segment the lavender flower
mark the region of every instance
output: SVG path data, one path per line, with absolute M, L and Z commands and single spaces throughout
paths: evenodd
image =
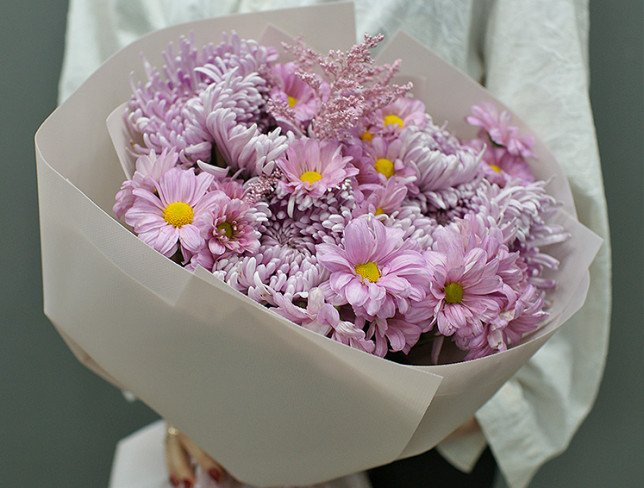
M 321 101 L 311 87 L 296 75 L 297 66 L 293 63 L 287 63 L 283 64 L 276 64 L 273 69 L 273 79 L 277 81 L 271 90 L 270 95 L 273 100 L 283 106 L 285 103 L 293 112 L 293 118 L 298 122 L 303 125 L 312 119 L 316 114 L 319 108 Z
M 245 78 L 255 84 L 255 88 L 262 94 L 268 90 L 263 80 L 255 74 L 265 72 L 278 55 L 274 49 L 262 46 L 253 41 L 240 39 L 234 32 L 229 39 L 224 35 L 224 41 L 217 46 L 210 44 L 200 49 L 196 48 L 192 37 L 180 39 L 177 53 L 171 43 L 163 54 L 165 64 L 162 71 L 144 61 L 148 81 L 144 84 L 131 81 L 133 95 L 128 104 L 126 115 L 126 121 L 132 135 L 134 151 L 141 155 L 153 150 L 158 153 L 167 148 L 175 148 L 180 152 L 187 146 L 184 137 L 187 114 L 183 111 L 186 104 L 213 83 L 219 82 L 224 75 Z M 191 161 L 182 156 L 182 162 L 187 164 Z M 254 105 L 251 113 L 257 113 Z
M 317 246 L 317 257 L 324 267 L 330 271 L 330 289 L 347 303 L 351 304 L 357 315 L 386 318 L 393 317 L 397 311 L 404 313 L 408 310 L 410 301 L 421 301 L 425 296 L 425 284 L 428 279 L 421 253 L 411 249 L 402 241 L 402 232 L 397 229 L 386 227 L 376 219 L 365 216 L 352 221 L 346 226 L 343 245 L 321 244 Z
M 284 156 L 277 160 L 277 164 L 284 177 L 278 188 L 282 194 L 289 194 L 289 215 L 293 216 L 293 210 L 295 203 L 301 211 L 310 207 L 314 202 L 331 188 L 338 185 L 344 180 L 357 174 L 358 170 L 349 164 L 351 157 L 343 157 L 341 153 L 342 147 L 338 144 L 330 141 L 320 142 L 313 139 L 302 138 L 291 142 Z
M 136 188 L 132 190 L 135 199 L 132 207 L 125 214 L 125 222 L 131 226 L 140 239 L 164 255 L 170 257 L 176 252 L 180 243 L 183 256 L 187 260 L 204 246 L 204 239 L 201 234 L 203 223 L 202 217 L 210 211 L 216 203 L 217 194 L 207 191 L 214 177 L 204 173 L 196 176 L 192 170 L 182 170 L 174 168 L 166 172 L 155 186 L 158 196 L 146 188 Z
M 126 180 L 122 185 L 120 190 L 116 195 L 113 210 L 117 218 L 122 218 L 134 203 L 135 198 L 132 191 L 137 188 L 143 188 L 154 193 L 155 186 L 166 172 L 177 165 L 178 159 L 177 153 L 173 149 L 162 151 L 158 157 L 153 149 L 149 154 L 140 156 L 136 161 L 135 166 L 135 172 L 131 180 Z

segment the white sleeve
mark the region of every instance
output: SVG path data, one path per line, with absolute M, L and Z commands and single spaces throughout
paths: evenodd
M 604 368 L 608 339 L 610 308 L 610 256 L 607 215 L 601 171 L 588 92 L 588 71 L 587 52 L 588 18 L 587 1 L 536 0 L 520 2 L 497 0 L 490 14 L 484 50 L 487 87 L 529 124 L 550 148 L 564 168 L 570 180 L 580 221 L 604 238 L 604 244 L 590 270 L 591 282 L 586 303 L 500 391 L 476 413 L 476 417 L 508 484 L 513 487 L 525 487 L 542 464 L 564 451 L 594 402 Z M 460 451 L 452 447 L 444 453 L 457 465 L 472 465 L 473 457 L 465 447 Z

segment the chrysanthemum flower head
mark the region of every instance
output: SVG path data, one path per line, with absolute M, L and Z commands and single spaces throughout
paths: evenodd
M 274 66 L 272 72 L 275 84 L 270 93 L 271 99 L 286 103 L 290 109 L 292 109 L 296 120 L 300 122 L 306 122 L 311 120 L 315 115 L 319 109 L 320 101 L 316 96 L 316 92 L 296 74 L 297 69 L 296 64 L 292 63 L 277 64 Z
M 354 220 L 345 227 L 343 245 L 323 244 L 317 246 L 317 256 L 319 261 L 330 273 L 330 287 L 333 292 L 352 306 L 358 315 L 387 318 L 394 316 L 397 310 L 404 314 L 409 306 L 409 301 L 421 301 L 425 296 L 429 276 L 423 257 L 419 252 L 411 249 L 402 239 L 403 230 L 385 227 L 380 221 L 367 214 Z
M 165 256 L 171 257 L 180 245 L 185 261 L 203 247 L 204 241 L 200 231 L 204 215 L 211 211 L 216 203 L 217 194 L 208 191 L 214 177 L 205 173 L 195 175 L 194 170 L 184 170 L 173 168 L 166 172 L 155 186 L 156 194 L 145 188 L 137 188 L 133 190 L 134 204 L 125 214 L 125 222 L 131 226 L 138 237 Z
M 361 139 L 367 141 L 371 140 L 376 135 L 383 136 L 388 139 L 395 137 L 407 127 L 414 126 L 423 129 L 427 122 L 425 106 L 423 102 L 417 99 L 406 96 L 398 98 L 392 103 L 375 112 L 370 128 L 361 134 Z
M 216 259 L 227 252 L 237 254 L 257 252 L 260 246 L 259 238 L 262 236 L 258 230 L 259 223 L 266 220 L 266 215 L 252 207 L 242 200 L 236 198 L 232 199 L 221 191 L 216 193 L 215 203 L 209 214 L 204 216 L 204 221 L 202 227 L 202 236 L 207 242 L 208 249 Z
M 485 103 L 484 104 L 472 106 L 472 113 L 466 119 L 469 124 L 480 128 L 476 138 L 467 144 L 479 150 L 484 147 L 483 157 L 485 176 L 491 181 L 505 187 L 508 178 L 522 182 L 534 182 L 534 177 L 526 160 L 534 155 L 532 151 L 535 139 L 531 136 L 521 134 L 516 126 L 511 125 L 511 115 L 505 111 L 499 112 L 493 104 Z
M 290 299 L 280 294 L 275 295 L 276 312 L 295 323 L 320 334 L 327 335 L 338 326 L 340 320 L 340 316 L 337 309 L 331 304 L 326 302 L 324 294 L 320 288 L 317 287 L 310 290 L 306 299 L 306 307 L 299 306 Z
M 348 149 L 348 154 L 360 154 L 355 163 L 359 170 L 357 178 L 360 185 L 377 183 L 382 185 L 386 184 L 388 180 L 393 179 L 407 186 L 410 191 L 417 193 L 415 182 L 417 172 L 414 161 L 406 157 L 402 141 L 398 139 L 388 140 L 382 137 L 374 137 L 369 143 L 362 145 L 362 149 Z
M 357 216 L 370 213 L 376 216 L 385 215 L 390 215 L 400 209 L 407 193 L 407 188 L 403 183 L 391 177 L 384 186 L 379 184 L 361 185 L 361 191 L 364 198 L 358 205 L 352 215 Z
M 467 351 L 466 360 L 474 359 L 490 355 L 498 352 L 507 350 L 509 346 L 515 345 L 526 335 L 536 330 L 540 324 L 548 314 L 544 310 L 544 300 L 543 293 L 533 286 L 528 284 L 522 291 L 515 300 L 505 302 L 500 311 L 499 315 L 486 325 L 481 333 L 476 335 L 463 337 L 455 336 L 455 343 L 461 349 Z
M 472 106 L 472 114 L 466 118 L 468 123 L 481 129 L 480 135 L 488 136 L 491 143 L 497 147 L 505 147 L 510 155 L 519 156 L 525 158 L 533 156 L 531 148 L 534 144 L 534 137 L 520 134 L 517 127 L 510 125 L 511 117 L 509 113 L 505 111 L 499 112 L 493 104 L 487 103 L 479 105 Z
M 501 291 L 502 281 L 497 273 L 499 266 L 498 258 L 489 255 L 466 228 L 459 230 L 452 227 L 443 227 L 435 230 L 433 250 L 424 253 L 431 273 L 430 293 L 428 297 L 427 305 L 433 307 L 438 329 L 444 336 L 450 336 L 460 330 L 468 331 L 463 335 L 469 335 L 483 331 L 483 322 L 491 320 L 499 313 L 499 306 L 493 295 Z
M 144 188 L 150 191 L 154 192 L 155 185 L 166 172 L 177 165 L 178 161 L 178 155 L 173 149 L 167 150 L 164 149 L 158 156 L 154 150 L 147 154 L 138 157 L 135 164 L 135 172 L 131 180 L 126 180 L 122 185 L 120 190 L 116 195 L 113 210 L 117 218 L 122 218 L 126 211 L 130 209 L 134 202 L 134 196 L 132 190 L 136 188 Z
M 320 197 L 331 188 L 340 185 L 345 179 L 357 175 L 357 169 L 350 165 L 351 157 L 344 157 L 341 153 L 342 147 L 333 141 L 318 141 L 313 139 L 301 138 L 290 142 L 289 146 L 284 156 L 277 160 L 277 165 L 285 177 L 280 183 L 280 190 L 286 194 L 290 194 L 296 199 L 302 200 L 304 198 L 314 199 Z

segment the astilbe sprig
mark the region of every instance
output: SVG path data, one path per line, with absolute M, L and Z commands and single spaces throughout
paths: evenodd
M 295 44 L 284 44 L 285 50 L 294 56 L 297 68 L 296 75 L 313 89 L 320 102 L 320 108 L 308 127 L 309 134 L 319 139 L 329 139 L 344 140 L 362 119 L 393 102 L 410 91 L 412 83 L 402 85 L 392 84 L 391 81 L 399 69 L 400 59 L 391 64 L 376 65 L 370 53 L 384 38 L 382 34 L 371 36 L 365 34 L 363 42 L 355 45 L 347 51 L 331 50 L 325 57 L 310 48 L 299 38 Z M 292 108 L 285 102 L 278 100 L 271 100 L 268 105 L 268 109 L 276 119 L 285 119 L 296 128 L 303 129 Z M 316 67 L 321 71 L 322 75 L 315 72 Z

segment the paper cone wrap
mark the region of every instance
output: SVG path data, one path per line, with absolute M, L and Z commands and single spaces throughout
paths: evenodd
M 549 191 L 564 204 L 557 217 L 573 236 L 550 250 L 562 262 L 547 326 L 508 351 L 466 363 L 438 366 L 405 366 L 350 348 L 295 325 L 224 284 L 201 268 L 192 274 L 147 246 L 113 217 L 111 208 L 129 163 L 124 146 L 114 148 L 106 127 L 107 116 L 130 97 L 129 75 L 142 80 L 141 52 L 154 64 L 161 65 L 161 50 L 184 34 L 193 33 L 198 45 L 218 41 L 222 33 L 234 31 L 245 38 L 278 38 L 281 34 L 301 35 L 317 50 L 346 49 L 355 43 L 352 4 L 335 4 L 205 20 L 161 30 L 138 40 L 109 59 L 90 79 L 43 123 L 36 136 L 45 312 L 79 360 L 110 382 L 132 392 L 193 439 L 241 481 L 258 486 L 301 485 L 324 481 L 428 450 L 468 418 L 584 303 L 588 285 L 588 267 L 602 241 L 576 220 L 571 193 L 564 174 L 542 143 L 534 145 L 539 164 L 535 171 L 538 178 L 551 179 Z M 416 80 L 415 92 L 436 122 L 448 121 L 450 129 L 463 138 L 473 133 L 462 121 L 472 104 L 489 101 L 502 106 L 487 91 L 405 35 L 398 35 L 380 54 L 381 61 L 403 58 L 401 79 Z M 111 118 L 110 130 L 116 141 L 125 137 L 120 116 Z M 525 126 L 514 117 L 513 123 L 526 131 Z

